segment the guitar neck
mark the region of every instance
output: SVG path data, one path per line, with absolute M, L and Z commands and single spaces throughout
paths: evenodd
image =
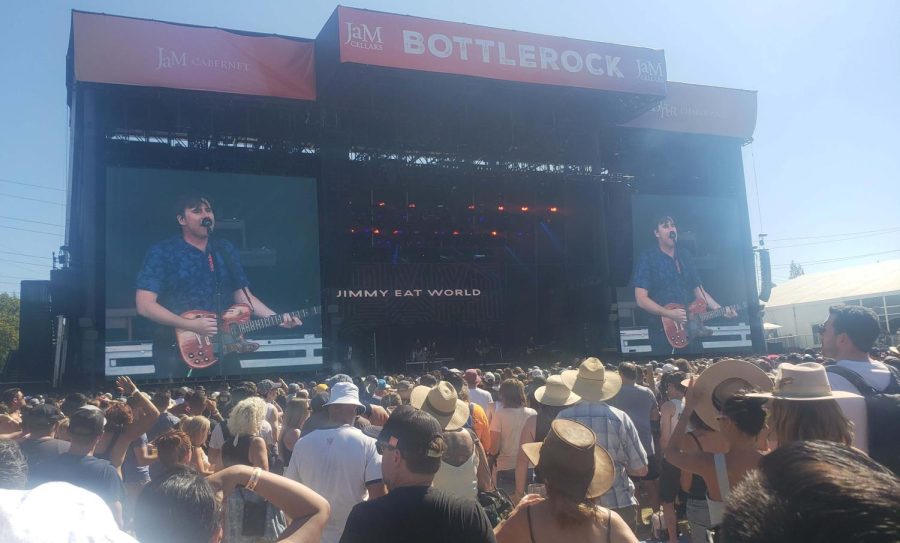
M 298 310 L 283 314 L 278 314 L 253 320 L 237 325 L 241 334 L 271 327 L 279 326 L 284 320 L 285 315 L 302 320 L 310 316 L 319 314 L 321 308 L 317 307 Z
M 737 311 L 743 308 L 747 304 L 734 304 L 736 305 L 724 306 L 716 310 L 704 312 L 698 316 L 702 322 L 703 321 L 712 319 L 717 318 L 722 316 L 730 309 Z

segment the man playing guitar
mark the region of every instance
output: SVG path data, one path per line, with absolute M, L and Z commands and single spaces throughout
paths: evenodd
M 633 280 L 636 302 L 639 307 L 654 316 L 667 318 L 679 323 L 686 323 L 688 319 L 686 308 L 695 300 L 704 300 L 708 310 L 718 310 L 721 306 L 703 287 L 689 251 L 679 246 L 677 242 L 678 233 L 675 221 L 671 216 L 665 215 L 656 219 L 653 224 L 653 233 L 656 239 L 657 245 L 646 250 L 641 254 L 637 263 Z M 673 353 L 677 351 L 669 343 L 664 333 L 661 318 L 652 318 L 649 326 L 650 338 L 654 353 Z M 727 308 L 724 313 L 724 317 L 731 318 L 738 316 L 733 309 Z M 684 350 L 700 350 L 699 340 L 696 340 Z M 685 308 L 666 308 L 667 304 L 679 304 Z
M 241 265 L 238 250 L 226 239 L 211 240 L 210 235 L 215 227 L 215 216 L 211 199 L 200 193 L 190 193 L 177 197 L 173 211 L 182 233 L 156 244 L 147 251 L 136 281 L 136 309 L 139 314 L 170 330 L 176 328 L 192 331 L 201 336 L 215 336 L 217 332 L 217 319 L 210 317 L 190 319 L 180 316 L 188 310 L 201 310 L 215 314 L 220 304 L 222 312 L 235 303 L 249 304 L 255 317 L 269 317 L 277 314 L 250 291 L 249 282 Z M 191 368 L 182 362 L 174 346 L 174 334 L 167 334 L 154 342 L 154 360 L 158 376 L 185 377 Z M 285 328 L 299 327 L 302 323 L 296 316 L 284 315 L 281 326 Z M 216 303 L 216 278 L 221 286 L 221 304 Z M 210 373 L 220 373 L 221 367 L 204 370 Z

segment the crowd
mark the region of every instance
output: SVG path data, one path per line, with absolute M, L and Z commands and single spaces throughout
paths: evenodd
M 835 307 L 823 327 L 823 351 L 733 359 L 674 359 L 609 366 L 591 357 L 571 367 L 509 367 L 498 371 L 446 368 L 418 375 L 358 376 L 336 374 L 320 382 L 249 381 L 207 389 L 202 386 L 141 390 L 127 377 L 118 378 L 114 392 L 33 397 L 17 387 L 3 391 L 0 419 L 0 541 L 245 542 L 491 541 L 506 542 L 598 541 L 633 542 L 650 530 L 671 543 L 685 536 L 696 542 L 896 541 L 900 530 L 899 361 L 894 351 L 873 351 L 879 323 L 872 313 L 860 307 Z

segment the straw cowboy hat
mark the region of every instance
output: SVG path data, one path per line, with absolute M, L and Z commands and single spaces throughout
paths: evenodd
M 612 487 L 614 478 L 614 467 L 612 459 L 607 451 L 596 444 L 596 434 L 588 427 L 576 421 L 565 419 L 556 419 L 551 424 L 550 431 L 542 443 L 528 443 L 521 446 L 523 451 L 528 458 L 544 475 L 553 480 L 556 486 L 574 498 L 595 498 L 603 494 Z
M 458 399 L 457 392 L 453 386 L 444 380 L 433 387 L 421 385 L 414 388 L 410 395 L 410 405 L 430 414 L 436 418 L 445 431 L 453 431 L 461 429 L 469 418 L 469 409 L 467 403 Z
M 621 377 L 615 373 L 607 373 L 602 362 L 593 356 L 584 360 L 577 370 L 564 371 L 561 376 L 564 383 L 575 393 L 585 400 L 592 401 L 604 401 L 616 396 L 622 385 Z
M 560 375 L 552 375 L 546 379 L 546 384 L 536 389 L 534 393 L 535 398 L 540 404 L 551 406 L 567 406 L 572 405 L 581 400 L 581 397 L 570 390 L 566 385 Z
M 696 409 L 697 413 L 708 426 L 716 431 L 720 430 L 718 418 L 722 406 L 727 399 L 742 390 L 749 391 L 770 391 L 772 387 L 772 381 L 762 369 L 751 363 L 733 359 L 727 359 L 711 365 L 695 379 L 694 388 L 699 399 Z
M 779 366 L 776 372 L 774 388 L 770 393 L 752 393 L 747 396 L 797 401 L 825 400 L 840 398 L 860 398 L 860 395 L 848 392 L 832 390 L 828 380 L 825 366 L 815 362 L 808 362 L 799 364 L 784 363 Z

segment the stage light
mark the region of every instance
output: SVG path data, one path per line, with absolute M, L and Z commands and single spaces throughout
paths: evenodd
M 372 234 L 375 235 L 380 235 L 380 229 L 376 228 L 372 230 Z
M 474 211 L 476 209 L 476 205 L 473 203 L 474 204 L 470 204 L 466 207 L 470 210 Z
M 495 230 L 490 232 L 492 237 L 496 237 L 498 234 L 499 233 Z
M 409 203 L 407 208 L 414 209 L 416 208 L 416 204 L 414 203 Z
M 528 206 L 521 206 L 520 210 L 523 212 L 528 212 L 529 208 Z
M 505 210 L 505 206 L 501 205 L 500 204 L 497 208 L 498 213 L 499 212 L 503 212 Z
M 452 235 L 454 236 L 458 236 L 460 235 L 460 231 L 456 230 L 453 230 Z
M 357 230 L 355 227 L 350 229 L 350 233 L 354 234 L 358 231 Z
M 379 201 L 378 203 L 378 207 L 385 207 L 386 203 L 383 201 Z
M 396 235 L 400 234 L 400 230 L 396 229 L 395 228 L 392 232 L 392 234 L 396 236 Z
M 558 208 L 555 206 L 553 206 L 549 208 L 549 211 L 552 213 L 556 213 L 558 212 Z

